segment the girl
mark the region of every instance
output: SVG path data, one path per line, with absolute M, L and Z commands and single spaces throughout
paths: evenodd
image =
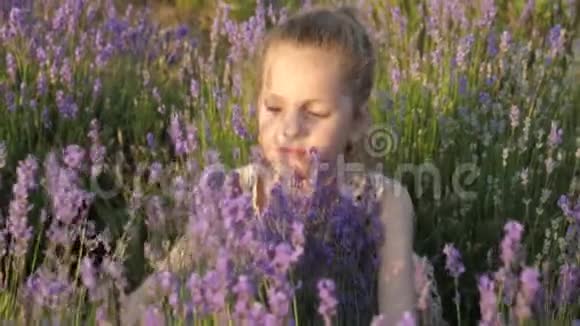
M 259 212 L 267 205 L 271 188 L 287 171 L 291 171 L 300 178 L 305 178 L 313 168 L 308 149 L 315 148 L 321 162 L 326 163 L 325 182 L 330 183 L 340 179 L 336 186 L 350 186 L 355 195 L 360 195 L 363 189 L 370 187 L 379 200 L 381 209 L 380 218 L 384 228 L 384 243 L 377 249 L 381 263 L 377 273 L 378 309 L 386 325 L 395 325 L 407 311 L 417 318 L 421 317 L 426 324 L 433 325 L 440 323 L 439 301 L 435 289 L 429 265 L 413 255 L 413 239 L 414 215 L 412 201 L 406 189 L 399 184 L 376 173 L 345 173 L 338 162 L 343 159 L 350 162 L 360 159 L 360 143 L 370 122 L 367 104 L 373 85 L 375 61 L 372 44 L 363 26 L 352 9 L 342 8 L 337 10 L 317 9 L 293 17 L 269 32 L 259 54 L 257 109 L 259 144 L 264 160 L 238 169 L 244 189 L 253 193 L 254 208 Z M 187 267 L 187 243 L 181 240 L 166 259 L 156 267 L 160 269 Z M 308 184 L 304 182 L 301 191 L 309 192 Z

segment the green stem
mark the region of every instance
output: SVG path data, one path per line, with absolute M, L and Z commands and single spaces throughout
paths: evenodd
M 458 326 L 461 326 L 460 304 L 460 296 L 458 288 L 458 277 L 454 278 L 455 292 L 455 303 L 457 319 Z

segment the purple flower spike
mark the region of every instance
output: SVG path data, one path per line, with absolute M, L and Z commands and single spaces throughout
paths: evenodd
M 539 271 L 535 268 L 527 267 L 523 269 L 520 275 L 520 291 L 518 292 L 517 301 L 515 309 L 515 313 L 519 320 L 523 321 L 532 317 L 532 306 L 540 290 L 541 290 L 540 275 Z
M 38 164 L 36 160 L 33 156 L 29 156 L 25 161 L 20 162 L 17 171 L 17 181 L 13 187 L 13 199 L 9 205 L 9 214 L 7 222 L 7 229 L 12 234 L 13 240 L 13 252 L 16 257 L 21 257 L 27 253 L 29 241 L 32 236 L 32 229 L 28 224 L 28 213 L 30 209 L 29 197 L 29 191 L 36 187 L 35 175 L 38 169 Z
M 254 293 L 254 289 L 250 280 L 246 275 L 239 276 L 237 284 L 233 287 L 233 291 L 236 295 L 236 301 L 234 309 L 237 318 L 243 319 L 248 318 L 251 312 L 251 304 Z
M 174 113 L 171 118 L 170 128 L 169 135 L 173 143 L 174 147 L 175 154 L 178 156 L 188 153 L 187 143 L 184 137 L 181 122 L 179 115 Z
M 88 257 L 85 257 L 82 262 L 81 271 L 80 269 L 81 274 L 81 278 L 84 285 L 87 289 L 92 290 L 96 287 L 97 283 L 96 274 L 96 272 L 94 268 L 92 259 Z
M 286 243 L 282 243 L 277 245 L 275 249 L 275 255 L 272 263 L 278 275 L 283 275 L 289 270 L 292 263 L 295 262 L 293 251 L 290 245 Z
M 446 268 L 447 270 L 453 278 L 457 278 L 465 272 L 465 268 L 461 260 L 461 256 L 458 250 L 454 246 L 453 244 L 446 244 L 442 252 L 446 255 Z
M 500 321 L 499 314 L 497 308 L 497 299 L 495 291 L 495 283 L 490 277 L 486 275 L 482 275 L 479 279 L 478 284 L 478 288 L 480 295 L 480 307 L 481 319 L 478 326 L 500 326 Z
M 143 317 L 143 321 L 142 325 L 145 326 L 161 326 L 165 325 L 165 317 L 162 312 L 158 307 L 154 306 L 149 306 L 146 310 Z
M 232 108 L 232 124 L 235 134 L 239 137 L 245 140 L 246 140 L 250 139 L 250 135 L 245 125 L 241 108 L 240 106 L 236 104 Z
M 272 314 L 279 319 L 284 318 L 288 315 L 290 306 L 290 298 L 286 291 L 282 290 L 278 290 L 274 288 L 268 289 L 268 301 Z
M 69 168 L 77 170 L 81 168 L 83 162 L 85 157 L 85 150 L 81 147 L 77 145 L 69 145 L 64 149 L 63 154 L 63 158 L 64 162 Z
M 317 285 L 318 291 L 318 295 L 320 300 L 320 304 L 318 310 L 319 314 L 323 317 L 324 321 L 327 326 L 331 325 L 331 319 L 336 313 L 336 309 L 338 302 L 336 298 L 335 289 L 335 285 L 333 281 L 329 279 L 320 279 Z
M 578 266 L 567 264 L 562 265 L 560 269 L 560 276 L 556 300 L 557 304 L 561 305 L 565 305 L 574 303 L 578 298 L 580 294 L 580 269 Z
M 518 222 L 514 221 L 510 221 L 504 226 L 505 235 L 501 243 L 501 259 L 504 264 L 504 266 L 508 267 L 512 265 L 518 258 L 521 240 L 524 229 L 523 225 Z

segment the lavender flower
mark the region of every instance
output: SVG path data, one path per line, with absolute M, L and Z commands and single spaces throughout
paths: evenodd
M 155 147 L 155 137 L 153 133 L 149 132 L 148 132 L 146 136 L 146 138 L 147 144 L 150 149 L 154 149 Z
M 492 58 L 496 56 L 498 52 L 497 40 L 497 36 L 496 35 L 493 31 L 489 33 L 487 40 L 487 52 L 488 56 L 492 57 Z
M 27 279 L 25 287 L 25 296 L 31 299 L 33 303 L 45 308 L 55 310 L 59 308 L 64 308 L 69 303 L 73 293 L 73 288 L 69 281 L 53 274 L 44 269 L 41 269 Z
M 163 167 L 161 163 L 159 162 L 153 162 L 150 167 L 149 178 L 148 180 L 149 184 L 153 184 L 158 182 L 162 179 L 161 178 L 163 171 Z
M 47 81 L 45 73 L 41 70 L 42 71 L 39 71 L 37 78 L 37 96 L 39 97 L 43 97 L 47 92 Z
M 72 69 L 69 58 L 65 58 L 63 63 L 60 69 L 60 77 L 63 84 L 66 85 L 68 89 L 72 89 L 73 83 L 73 76 Z
M 72 96 L 65 96 L 63 91 L 59 90 L 56 94 L 56 100 L 58 109 L 62 116 L 66 119 L 73 119 L 77 116 L 78 112 L 78 107 L 74 100 Z
M 116 288 L 121 291 L 125 290 L 127 286 L 127 280 L 124 273 L 124 269 L 122 264 L 117 260 L 108 256 L 106 256 L 101 264 L 102 271 L 109 277 L 113 280 Z
M 302 255 L 304 250 L 305 241 L 304 228 L 304 224 L 298 221 L 294 221 L 292 225 L 292 230 L 291 241 L 294 248 L 294 253 L 295 259 L 296 259 Z
M 11 233 L 13 238 L 12 251 L 16 257 L 23 257 L 27 252 L 29 242 L 32 236 L 32 229 L 28 224 L 28 214 L 30 207 L 28 196 L 29 191 L 35 189 L 36 185 L 35 176 L 38 169 L 38 165 L 37 161 L 33 156 L 29 155 L 26 160 L 20 162 L 17 171 L 17 181 L 13 187 L 13 192 L 14 196 L 12 201 L 10 202 L 9 213 L 7 224 L 7 230 Z
M 16 82 L 16 76 L 17 68 L 15 60 L 13 55 L 9 52 L 6 55 L 6 69 L 9 77 L 12 82 Z
M 90 138 L 91 142 L 89 157 L 92 164 L 91 169 L 91 176 L 96 177 L 102 172 L 104 164 L 106 152 L 106 147 L 101 144 L 99 134 L 99 124 L 97 120 L 93 119 L 90 124 L 90 130 L 87 136 Z
M 471 34 L 461 39 L 457 48 L 457 50 L 455 58 L 455 62 L 457 66 L 460 70 L 466 69 L 466 65 L 467 61 L 466 60 L 471 50 L 471 48 L 474 42 L 474 36 Z
M 480 12 L 483 13 L 483 14 L 478 23 L 479 27 L 485 29 L 489 28 L 492 24 L 494 20 L 497 13 L 497 8 L 495 5 L 494 0 L 482 0 L 480 3 Z
M 501 35 L 500 42 L 500 52 L 504 54 L 508 52 L 511 42 L 511 35 L 509 31 L 503 31 Z
M 273 287 L 268 289 L 267 293 L 268 297 L 268 302 L 272 313 L 278 320 L 282 320 L 284 318 L 288 315 L 290 306 L 290 297 L 286 291 L 280 288 L 278 289 Z
M 286 243 L 282 243 L 277 245 L 275 249 L 275 255 L 272 264 L 275 270 L 278 275 L 285 275 L 288 271 L 293 263 L 297 262 L 297 258 L 294 253 L 290 245 Z
M 204 283 L 202 279 L 198 274 L 192 273 L 189 277 L 187 283 L 187 287 L 190 293 L 191 298 L 191 302 L 193 306 L 197 313 L 201 315 L 209 313 L 208 305 L 205 299 L 205 288 Z
M 48 190 L 55 218 L 66 225 L 76 222 L 87 212 L 86 207 L 94 200 L 94 195 L 83 190 L 79 186 L 79 177 L 77 171 L 70 168 L 65 168 L 60 166 L 54 153 L 50 153 L 47 157 L 45 163 Z M 74 154 L 69 162 L 73 166 L 78 165 L 78 155 Z
M 165 225 L 166 217 L 163 206 L 162 205 L 160 196 L 155 195 L 148 200 L 146 204 L 146 213 L 147 217 L 146 220 L 146 224 L 150 230 L 157 230 L 161 228 Z
M 490 95 L 488 92 L 482 91 L 479 95 L 479 102 L 484 106 L 488 106 L 491 104 L 492 100 Z
M 453 244 L 446 244 L 442 252 L 446 255 L 446 268 L 453 278 L 457 278 L 465 272 L 465 268 L 461 260 L 461 256 L 458 250 L 454 246 Z
M 48 66 L 49 62 L 48 56 L 45 49 L 41 46 L 40 46 L 36 48 L 36 54 L 35 52 L 36 58 L 36 59 L 39 63 L 42 69 Z M 43 70 L 39 70 L 39 75 L 44 75 L 44 74 Z
M 331 319 L 336 313 L 336 307 L 338 302 L 335 296 L 335 285 L 333 280 L 327 279 L 320 279 L 317 285 L 318 291 L 318 295 L 320 300 L 320 304 L 318 310 L 319 314 L 323 317 L 326 326 L 332 325 Z
M 570 202 L 569 198 L 565 195 L 561 195 L 557 203 L 561 210 L 564 215 L 571 218 L 577 222 L 580 222 L 580 201 L 578 201 L 572 208 L 573 204 L 573 203 Z
M 172 188 L 173 198 L 175 201 L 175 205 L 178 206 L 185 204 L 185 200 L 187 199 L 186 195 L 187 197 L 188 191 L 187 193 L 188 187 L 185 178 L 182 176 L 176 176 L 173 180 Z
M 107 309 L 106 305 L 100 305 L 97 309 L 95 318 L 96 324 L 98 326 L 104 326 L 112 324 L 109 322 L 107 314 Z
M 481 319 L 479 323 L 480 326 L 497 326 L 501 325 L 499 313 L 497 309 L 497 301 L 495 291 L 495 283 L 488 275 L 483 275 L 479 277 L 478 285 L 478 289 L 480 294 L 480 307 Z
M 145 326 L 161 326 L 166 325 L 165 317 L 162 310 L 160 309 L 156 306 L 149 306 L 146 310 L 143 316 L 143 321 L 142 325 Z
M 199 86 L 198 82 L 194 79 L 192 78 L 189 84 L 189 93 L 193 99 L 197 99 L 199 96 Z
M 501 243 L 501 259 L 504 264 L 507 268 L 517 261 L 520 248 L 521 244 L 520 244 L 524 228 L 521 224 L 515 221 L 509 221 L 504 227 L 505 235 Z
M 198 130 L 195 124 L 193 123 L 187 123 L 186 126 L 186 139 L 187 149 L 188 153 L 191 153 L 198 149 Z
M 171 118 L 169 134 L 173 143 L 174 147 L 175 154 L 179 156 L 188 153 L 187 143 L 183 137 L 183 132 L 181 128 L 180 116 L 176 113 L 174 113 Z
M 204 159 L 206 164 L 209 166 L 219 164 L 220 160 L 220 152 L 217 151 L 213 149 L 209 149 L 205 151 Z
M 566 305 L 574 303 L 578 298 L 580 294 L 580 267 L 566 263 L 560 267 L 560 277 L 557 292 L 556 300 L 556 304 L 561 305 Z
M 81 147 L 77 145 L 68 145 L 63 151 L 63 159 L 65 164 L 70 168 L 76 170 L 80 169 L 85 158 L 86 151 Z
M 515 309 L 515 313 L 519 320 L 522 321 L 531 318 L 532 314 L 532 306 L 537 295 L 541 288 L 541 285 L 539 279 L 540 275 L 537 269 L 528 267 L 525 267 L 521 273 L 520 278 L 520 290 L 518 293 L 516 305 Z
M 393 7 L 391 10 L 391 14 L 393 22 L 397 25 L 398 25 L 398 34 L 401 39 L 402 39 L 406 32 L 407 28 L 407 18 L 401 15 L 401 12 L 399 7 Z
M 267 313 L 266 310 L 262 304 L 258 302 L 254 302 L 251 308 L 250 314 L 249 317 L 249 321 L 251 325 L 258 325 L 265 324 L 265 321 Z
M 234 307 L 234 311 L 236 315 L 236 317 L 243 320 L 249 318 L 251 311 L 251 301 L 254 294 L 254 290 L 249 278 L 245 275 L 240 275 L 237 284 L 232 288 L 232 292 L 236 294 L 236 302 Z
M 82 260 L 80 272 L 82 281 L 84 286 L 88 289 L 90 294 L 91 294 L 91 298 L 94 298 L 94 292 L 97 286 L 97 274 L 94 266 L 93 265 L 93 261 L 90 257 L 86 257 Z
M 158 287 L 157 287 L 160 292 L 156 293 L 165 297 L 169 296 L 178 286 L 178 281 L 176 275 L 168 271 L 163 271 L 156 274 L 157 282 Z
M 204 293 L 204 300 L 207 305 L 209 311 L 215 313 L 221 312 L 225 308 L 226 302 L 226 298 L 228 294 L 227 281 L 226 276 L 216 270 L 210 270 L 203 278 L 203 282 L 205 290 Z
M 232 123 L 234 131 L 238 137 L 239 137 L 246 140 L 250 139 L 250 135 L 245 126 L 242 115 L 241 108 L 239 105 L 235 104 L 232 108 Z
M 524 22 L 525 21 L 533 14 L 535 7 L 535 0 L 528 0 L 526 4 L 526 5 L 522 11 L 520 18 L 520 21 Z
M 564 51 L 566 31 L 559 23 L 550 29 L 548 37 L 548 43 L 550 47 L 549 50 L 549 55 L 548 60 L 549 62 L 555 58 L 559 55 Z
M 18 34 L 18 33 L 22 33 L 24 32 L 25 22 L 25 12 L 28 10 L 24 9 L 24 6 L 20 8 L 15 4 L 13 4 L 13 6 L 9 14 L 9 22 L 10 28 Z

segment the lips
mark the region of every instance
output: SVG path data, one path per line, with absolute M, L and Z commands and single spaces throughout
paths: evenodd
M 288 154 L 298 156 L 304 156 L 306 153 L 306 149 L 298 147 L 281 147 L 280 146 L 279 151 L 284 154 Z

